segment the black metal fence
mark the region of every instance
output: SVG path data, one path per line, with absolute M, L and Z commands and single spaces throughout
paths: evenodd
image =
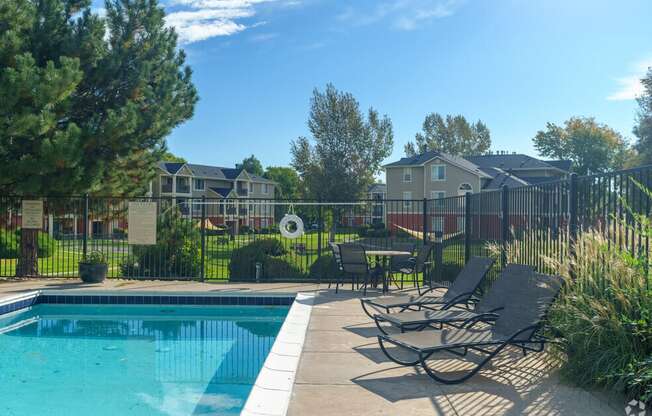
M 333 278 L 329 242 L 358 242 L 370 249 L 395 248 L 417 250 L 424 240 L 441 240 L 441 258 L 430 272 L 435 279 L 451 279 L 472 255 L 496 255 L 495 247 L 511 247 L 510 260 L 533 265 L 544 272 L 549 265 L 547 258 L 563 258 L 572 254 L 574 236 L 589 228 L 601 231 L 616 248 L 638 253 L 649 259 L 650 238 L 635 219 L 636 215 L 650 216 L 652 202 L 642 187 L 652 187 L 652 165 L 608 174 L 578 177 L 515 188 L 510 188 L 438 199 L 407 200 L 381 199 L 329 202 L 310 200 L 283 200 L 247 198 L 227 199 L 175 197 L 149 198 L 94 197 L 40 197 L 44 202 L 43 224 L 38 236 L 38 276 L 76 277 L 78 264 L 86 253 L 100 251 L 109 262 L 109 278 L 179 279 L 253 281 L 323 281 Z M 0 196 L 0 277 L 16 276 L 19 261 L 22 217 L 22 200 L 28 198 Z M 157 210 L 157 244 L 150 246 L 129 245 L 128 206 L 133 201 L 155 202 Z M 298 238 L 290 239 L 279 234 L 278 223 L 283 217 L 294 213 L 302 219 L 305 230 Z M 507 253 L 503 252 L 499 264 L 507 262 Z M 256 262 L 263 267 L 256 272 Z

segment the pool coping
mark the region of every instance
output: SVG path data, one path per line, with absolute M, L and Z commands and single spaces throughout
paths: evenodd
M 315 296 L 307 293 L 297 293 L 296 297 L 256 380 L 240 416 L 285 416 L 288 410 L 300 359 L 305 341 Z

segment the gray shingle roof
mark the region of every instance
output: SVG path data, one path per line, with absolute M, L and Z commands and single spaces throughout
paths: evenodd
M 217 194 L 224 198 L 226 198 L 233 188 L 223 188 L 211 187 L 210 190 L 211 190 Z
M 178 172 L 180 168 L 184 165 L 184 163 L 174 162 L 159 162 L 159 167 L 170 174 L 174 174 Z
M 159 162 L 159 167 L 170 174 L 174 174 L 178 172 L 181 167 L 185 165 L 191 171 L 194 176 L 210 179 L 227 180 L 234 180 L 243 172 L 243 168 L 227 168 L 214 166 L 173 162 Z M 256 182 L 261 182 L 275 184 L 275 182 L 266 178 L 260 176 L 249 174 L 252 179 Z
M 527 169 L 549 169 L 552 167 L 558 168 L 544 161 L 524 154 L 489 154 L 487 155 L 467 156 L 466 159 L 481 168 L 496 167 L 506 171 L 510 170 Z M 566 161 L 558 161 L 562 163 Z
M 386 193 L 387 187 L 388 186 L 384 183 L 377 183 L 370 185 L 368 191 L 369 193 L 376 192 L 382 192 Z
M 499 189 L 505 186 L 511 188 L 525 186 L 529 184 L 529 182 L 510 173 L 503 171 L 499 169 L 491 168 L 485 168 L 485 171 L 491 171 L 493 174 L 493 178 L 484 185 L 482 189 L 487 190 Z
M 545 162 L 552 166 L 565 171 L 570 171 L 570 170 L 572 166 L 572 161 L 568 160 L 549 160 Z
M 475 173 L 480 176 L 489 178 L 489 176 L 479 168 L 479 166 L 465 158 L 435 151 L 431 151 L 410 157 L 405 157 L 395 162 L 384 165 L 385 168 L 390 167 L 413 166 L 420 166 L 435 158 L 439 158 L 454 165 L 456 165 Z

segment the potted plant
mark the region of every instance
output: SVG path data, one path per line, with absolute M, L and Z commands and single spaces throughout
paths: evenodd
M 82 281 L 89 283 L 99 283 L 105 280 L 108 270 L 108 264 L 105 256 L 100 251 L 95 251 L 83 256 L 79 264 L 79 275 Z

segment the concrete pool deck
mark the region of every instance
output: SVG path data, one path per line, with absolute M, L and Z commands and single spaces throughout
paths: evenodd
M 384 357 L 376 342 L 377 328 L 362 311 L 359 302 L 359 293 L 345 290 L 336 295 L 323 285 L 290 283 L 260 284 L 201 283 L 191 282 L 110 280 L 102 284 L 83 284 L 73 279 L 32 279 L 28 280 L 0 280 L 0 298 L 35 290 L 176 291 L 223 293 L 287 293 L 312 292 L 316 295 L 303 351 L 301 356 L 288 412 L 290 416 L 351 415 L 625 415 L 622 400 L 563 384 L 544 354 L 531 354 L 524 358 L 515 351 L 505 351 L 480 373 L 463 384 L 450 386 L 435 383 L 422 372 L 414 368 L 398 366 Z M 432 360 L 435 368 L 445 371 L 456 371 L 464 368 L 464 361 L 443 354 Z

